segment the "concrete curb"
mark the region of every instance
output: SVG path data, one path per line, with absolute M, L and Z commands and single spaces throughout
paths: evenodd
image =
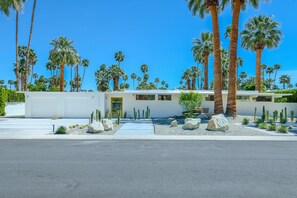
M 100 135 L 1 135 L 0 140 L 171 140 L 202 141 L 297 141 L 297 136 L 241 136 L 161 136 L 157 135 L 145 136 L 122 136 L 104 135 L 106 136 Z

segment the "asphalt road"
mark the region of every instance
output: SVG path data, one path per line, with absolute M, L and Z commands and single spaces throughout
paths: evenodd
M 234 141 L 69 141 L 48 140 L 44 141 L 20 140 L 0 140 L 0 198 L 12 198 L 58 197 L 85 198 L 90 197 L 107 198 L 118 197 L 122 198 L 163 197 L 177 197 L 181 198 L 190 197 L 225 197 L 229 198 L 252 197 L 270 198 L 291 197 L 297 197 L 297 142 L 256 142 Z

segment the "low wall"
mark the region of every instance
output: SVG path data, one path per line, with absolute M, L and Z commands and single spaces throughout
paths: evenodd
M 5 110 L 6 114 L 6 117 L 14 117 L 25 116 L 25 103 L 11 102 L 7 103 L 6 104 Z

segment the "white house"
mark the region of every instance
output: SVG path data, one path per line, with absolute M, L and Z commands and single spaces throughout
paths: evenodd
M 112 92 L 108 92 L 104 93 L 100 92 L 26 92 L 25 95 L 26 99 L 25 106 L 25 117 L 30 118 L 49 118 L 53 117 L 68 118 L 89 118 L 92 111 L 100 110 L 103 116 L 107 112 L 111 112 L 115 113 L 119 110 L 126 113 L 128 117 L 133 117 L 134 109 L 142 111 L 149 107 L 151 112 L 151 117 L 167 117 L 177 115 L 181 115 L 182 110 L 178 102 L 181 92 L 189 92 L 191 91 L 170 90 L 172 91 L 162 90 L 143 91 L 135 90 L 134 91 Z M 256 106 L 258 115 L 262 115 L 262 107 L 264 106 L 271 112 L 275 110 L 279 111 L 285 107 L 287 107 L 288 112 L 293 111 L 297 111 L 297 103 L 274 103 L 274 98 L 282 97 L 289 94 L 260 93 L 252 91 L 237 91 L 237 112 L 241 115 L 253 115 Z M 203 95 L 202 108 L 209 108 L 209 112 L 213 112 L 213 105 L 214 95 L 213 91 L 193 91 Z M 223 91 L 223 98 L 224 108 L 226 107 L 227 99 L 227 91 Z

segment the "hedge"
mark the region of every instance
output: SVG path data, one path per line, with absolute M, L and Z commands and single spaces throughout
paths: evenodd
M 5 116 L 6 112 L 5 113 L 5 108 L 8 96 L 7 89 L 0 87 L 0 116 Z
M 7 102 L 25 102 L 25 97 L 24 93 L 17 93 L 16 91 L 12 90 L 7 90 L 8 95 Z
M 283 103 L 287 102 L 288 103 L 297 103 L 297 89 L 292 89 L 288 90 L 277 90 L 272 92 L 272 93 L 279 94 L 292 94 L 292 96 L 284 96 L 281 98 L 277 98 L 276 97 L 275 102 L 279 103 Z

